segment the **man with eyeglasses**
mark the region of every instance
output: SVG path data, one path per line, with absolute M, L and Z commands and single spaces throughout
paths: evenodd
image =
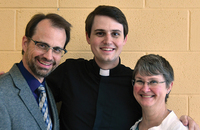
M 56 105 L 52 94 L 49 88 L 46 83 L 45 78 L 50 73 L 59 65 L 61 58 L 66 52 L 65 48 L 68 43 L 70 39 L 70 30 L 71 24 L 67 22 L 64 18 L 56 14 L 35 14 L 29 22 L 26 27 L 25 35 L 22 39 L 22 54 L 23 56 L 21 62 L 14 64 L 10 71 L 1 76 L 0 77 L 0 129 L 3 130 L 11 129 L 16 130 L 59 130 L 59 120 Z
M 61 56 L 62 57 L 66 52 L 67 54 L 67 50 L 59 47 L 50 47 L 47 43 L 43 42 L 39 42 L 32 39 L 33 38 L 27 37 L 34 42 L 36 46 L 36 49 L 41 51 L 42 52 L 46 53 L 46 51 L 47 53 L 49 49 L 52 49 L 52 52 L 55 54 L 53 55 Z

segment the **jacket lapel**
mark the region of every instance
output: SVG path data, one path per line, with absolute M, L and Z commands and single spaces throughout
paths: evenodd
M 58 129 L 59 124 L 58 119 L 59 121 L 57 109 L 54 98 L 53 97 L 52 93 L 47 84 L 46 82 L 45 86 L 46 84 L 46 89 L 48 97 L 48 101 L 51 112 L 51 116 L 52 114 L 51 118 L 53 123 L 53 128 Z
M 19 90 L 19 96 L 26 107 L 30 113 L 34 118 L 37 123 L 41 128 L 42 129 L 46 129 L 46 126 L 44 122 L 42 114 L 39 110 L 38 104 L 37 103 L 26 81 L 19 70 L 16 64 L 11 68 L 10 73 L 13 79 L 14 84 L 15 82 L 16 88 L 20 89 Z

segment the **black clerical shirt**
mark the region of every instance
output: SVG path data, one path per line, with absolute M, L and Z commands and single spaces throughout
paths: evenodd
M 100 74 L 101 70 L 93 59 L 88 61 L 83 59 L 68 59 L 63 63 L 53 72 L 46 79 L 49 86 L 52 90 L 54 95 L 57 102 L 62 101 L 62 105 L 60 113 L 60 124 L 61 130 L 125 130 L 130 128 L 141 116 L 141 109 L 139 105 L 135 99 L 133 95 L 133 89 L 131 84 L 132 70 L 119 63 L 118 66 L 110 70 L 105 71 L 106 74 L 104 76 L 104 71 Z

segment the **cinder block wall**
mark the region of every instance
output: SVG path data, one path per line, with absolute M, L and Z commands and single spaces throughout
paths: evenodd
M 13 63 L 21 61 L 21 41 L 24 34 L 25 27 L 27 23 L 34 14 L 39 12 L 46 13 L 51 13 L 49 12 L 57 13 L 64 17 L 73 25 L 71 41 L 67 47 L 68 53 L 63 57 L 62 62 L 67 58 L 77 58 L 82 57 L 88 59 L 93 58 L 90 48 L 85 39 L 84 20 L 85 22 L 86 17 L 96 6 L 104 4 L 105 5 L 113 5 L 119 7 L 126 15 L 129 25 L 128 41 L 121 54 L 122 63 L 132 68 L 134 68 L 136 61 L 143 55 L 151 53 L 159 54 L 165 57 L 170 62 L 174 69 L 175 73 L 175 80 L 173 88 L 168 101 L 168 108 L 174 110 L 179 117 L 184 114 L 189 115 L 200 125 L 200 65 L 200 1 L 194 0 L 186 0 L 182 1 L 178 0 L 116 0 L 73 0 L 24 0 L 1 0 L 0 3 L 0 71 L 7 71 L 12 67 Z

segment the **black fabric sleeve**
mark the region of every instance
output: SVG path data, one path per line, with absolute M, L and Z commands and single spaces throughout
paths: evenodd
M 64 78 L 65 68 L 64 70 L 65 64 L 65 62 L 63 63 L 56 68 L 50 75 L 46 77 L 46 81 L 54 96 L 56 102 L 62 101 L 61 100 L 60 93 L 62 85 Z

